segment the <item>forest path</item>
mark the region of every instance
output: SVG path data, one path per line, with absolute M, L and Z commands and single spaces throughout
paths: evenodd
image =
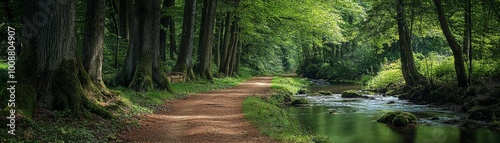
M 120 138 L 125 142 L 205 142 L 215 142 L 219 143 L 232 142 L 276 142 L 261 133 L 247 120 L 242 112 L 242 104 L 244 99 L 249 96 L 256 95 L 266 95 L 270 93 L 270 89 L 272 77 L 255 77 L 242 83 L 238 86 L 226 89 L 218 90 L 190 95 L 183 99 L 178 99 L 166 102 L 164 105 L 167 111 L 156 111 L 155 113 L 146 115 L 140 122 L 141 126 L 130 131 L 121 133 Z

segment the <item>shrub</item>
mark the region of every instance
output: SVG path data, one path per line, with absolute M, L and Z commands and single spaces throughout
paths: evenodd
M 400 62 L 392 62 L 394 63 L 385 64 L 382 68 L 380 72 L 369 81 L 367 85 L 369 89 L 380 89 L 385 88 L 391 84 L 402 83 L 404 82 L 400 66 Z

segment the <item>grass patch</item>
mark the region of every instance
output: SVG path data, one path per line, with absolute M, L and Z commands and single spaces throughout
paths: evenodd
M 130 129 L 138 126 L 138 122 L 142 114 L 151 113 L 156 110 L 162 110 L 165 100 L 169 100 L 186 97 L 187 95 L 191 94 L 232 87 L 246 80 L 250 77 L 245 77 L 237 78 L 230 77 L 226 78 L 215 78 L 212 82 L 204 80 L 180 83 L 173 83 L 172 88 L 176 93 L 172 94 L 162 90 L 156 90 L 145 92 L 138 92 L 122 87 L 111 88 L 119 91 L 123 94 L 117 98 L 116 106 L 108 106 L 108 110 L 112 111 L 117 117 L 110 120 L 94 115 L 87 118 L 72 117 L 72 114 L 66 111 L 50 111 L 46 110 L 40 111 L 35 111 L 34 117 L 35 123 L 16 123 L 16 136 L 9 135 L 7 132 L 0 132 L 0 142 L 119 142 L 118 133 L 123 130 Z
M 275 76 L 277 77 L 273 78 L 271 88 L 273 91 L 277 93 L 288 94 L 292 95 L 296 93 L 301 89 L 305 89 L 310 83 L 310 82 L 303 78 L 295 77 L 289 77 Z
M 278 77 L 273 78 L 272 84 L 272 88 L 276 94 L 274 94 L 268 97 L 260 97 L 252 96 L 244 100 L 243 105 L 243 112 L 248 120 L 259 130 L 264 134 L 275 140 L 286 142 L 301 142 L 305 143 L 312 142 L 334 142 L 325 136 L 314 135 L 301 126 L 297 118 L 287 110 L 285 108 L 285 101 L 288 96 L 287 93 L 296 93 L 298 90 L 307 86 L 308 82 L 302 78 L 290 77 Z

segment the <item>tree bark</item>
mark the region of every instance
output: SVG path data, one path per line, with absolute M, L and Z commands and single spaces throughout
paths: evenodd
M 210 72 L 210 68 L 212 49 L 212 44 L 213 34 L 215 22 L 215 16 L 217 4 L 217 0 L 204 0 L 203 3 L 202 24 L 200 30 L 200 39 L 199 44 L 200 46 L 198 50 L 198 59 L 199 61 L 196 67 L 197 67 L 196 73 L 202 78 L 212 80 L 212 75 Z
M 168 26 L 169 27 L 172 20 L 172 16 L 168 15 L 170 16 L 162 16 L 161 21 L 161 26 L 165 28 L 160 28 L 160 56 L 163 62 L 167 60 L 166 54 L 166 50 L 167 34 L 170 31 L 167 31 Z M 163 7 L 161 7 L 165 10 L 171 8 L 172 8 L 174 0 L 164 0 L 163 3 Z M 172 51 L 172 45 L 170 45 L 170 54 L 172 57 L 175 51 L 175 47 L 175 45 L 173 49 L 174 51 Z M 174 29 L 174 32 L 175 34 L 175 30 Z M 175 27 L 173 28 L 175 29 Z M 170 42 L 172 42 L 171 40 Z M 175 38 L 174 39 L 175 41 Z
M 100 93 L 107 96 L 112 96 L 115 94 L 107 88 L 102 79 L 103 50 L 104 38 L 104 31 L 105 5 L 105 0 L 87 0 L 87 7 L 85 27 L 84 46 L 83 44 L 82 57 L 83 67 L 88 74 L 90 78 L 90 80 Z
M 51 5 L 58 8 L 52 10 L 51 16 L 47 15 L 46 24 L 36 29 L 27 28 L 38 21 L 28 21 L 34 18 L 39 11 L 44 9 L 38 4 L 47 2 L 40 0 L 26 0 L 26 6 L 25 17 L 29 19 L 23 23 L 24 29 L 23 34 L 27 41 L 24 41 L 25 48 L 19 54 L 17 73 L 19 78 L 16 87 L 16 107 L 19 111 L 18 113 L 23 114 L 27 117 L 31 117 L 35 108 L 42 108 L 52 110 L 68 110 L 77 116 L 86 115 L 89 111 L 105 117 L 110 118 L 114 116 L 96 103 L 95 99 L 103 99 L 102 94 L 94 94 L 100 92 L 95 90 L 94 85 L 86 71 L 84 69 L 81 60 L 77 59 L 76 52 L 75 23 L 75 0 L 61 1 L 54 1 Z
M 464 63 L 462 55 L 462 50 L 459 45 L 449 28 L 446 18 L 444 14 L 444 11 L 441 4 L 441 0 L 434 0 L 434 4 L 435 4 L 439 22 L 442 30 L 451 49 L 453 53 L 454 58 L 455 70 L 457 78 L 458 84 L 458 86 L 462 87 L 466 87 L 468 86 L 467 82 L 467 78 L 466 76 Z
M 119 85 L 127 86 L 137 91 L 147 91 L 156 88 L 173 92 L 168 81 L 166 76 L 161 67 L 161 62 L 159 52 L 159 39 L 160 15 L 161 7 L 160 9 L 161 0 L 150 0 L 146 1 L 136 0 L 135 2 L 133 26 L 131 28 L 134 36 L 130 38 L 130 45 L 126 60 L 126 64 L 122 70 L 119 73 L 115 79 L 115 83 Z
M 404 7 L 404 0 L 397 0 L 397 19 L 396 17 L 398 27 L 399 39 L 399 43 L 401 59 L 401 67 L 403 76 L 405 81 L 407 85 L 412 86 L 414 86 L 427 83 L 427 81 L 417 70 L 414 62 L 413 51 L 411 45 L 410 37 L 406 21 L 406 19 Z
M 220 65 L 220 57 L 221 53 L 220 51 L 223 44 L 222 45 L 224 37 L 223 39 L 224 33 L 223 35 L 224 28 L 223 30 L 224 23 L 223 16 L 219 16 L 220 18 L 219 23 L 216 30 L 217 44 L 215 45 L 214 54 L 214 61 L 217 67 L 221 66 Z
M 127 5 L 127 0 L 120 0 L 119 3 L 119 8 L 118 12 L 119 18 L 119 34 L 122 39 L 129 39 L 128 36 L 128 26 Z
M 194 30 L 195 22 L 196 4 L 196 0 L 186 0 L 185 2 L 184 15 L 183 23 L 182 36 L 180 48 L 180 52 L 178 56 L 176 64 L 173 71 L 181 72 L 189 76 L 190 79 L 193 79 L 194 75 L 192 75 L 192 56 L 193 48 Z
M 172 60 L 175 60 L 175 53 L 177 53 L 176 47 L 177 49 L 176 38 L 176 32 L 175 21 L 172 15 L 170 15 L 166 17 L 169 21 L 169 30 L 170 48 L 170 56 Z M 175 0 L 168 0 L 169 3 L 168 3 L 167 7 L 174 7 L 175 5 Z
M 228 48 L 226 52 L 226 54 L 223 65 L 223 69 L 222 74 L 223 72 L 226 76 L 230 76 L 231 75 L 230 68 L 233 56 L 233 52 L 235 51 L 235 45 L 237 38 L 237 32 L 238 26 L 236 21 L 233 21 L 231 25 L 230 43 L 228 44 Z
M 228 54 L 229 45 L 230 45 L 231 32 L 232 14 L 231 12 L 227 12 L 225 20 L 224 31 L 224 39 L 222 45 L 223 45 L 221 51 L 220 56 L 220 60 L 219 73 L 224 73 L 225 75 L 225 65 Z

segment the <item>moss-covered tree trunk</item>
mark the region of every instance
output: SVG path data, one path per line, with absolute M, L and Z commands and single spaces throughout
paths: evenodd
M 203 0 L 202 22 L 200 30 L 200 39 L 199 44 L 200 46 L 198 50 L 198 58 L 199 62 L 196 66 L 196 70 L 195 71 L 199 77 L 206 79 L 212 80 L 212 75 L 210 71 L 211 56 L 212 50 L 212 44 L 213 34 L 215 22 L 215 17 L 217 2 L 217 0 Z
M 180 50 L 175 67 L 174 67 L 173 71 L 181 72 L 188 76 L 190 79 L 194 79 L 192 60 L 193 47 L 194 31 L 195 24 L 196 4 L 196 0 L 186 0 L 185 2 L 184 13 L 183 23 L 182 34 L 180 49 Z
M 404 5 L 404 0 L 396 0 L 397 4 L 397 19 L 396 17 L 398 28 L 399 38 L 399 42 L 401 61 L 401 67 L 404 79 L 407 85 L 412 86 L 427 83 L 427 81 L 424 76 L 419 73 L 418 72 L 416 68 L 413 55 L 413 51 L 411 45 L 410 37 L 407 25 L 406 20 Z
M 116 77 L 114 83 L 118 85 L 127 86 L 137 91 L 146 91 L 154 88 L 163 89 L 173 92 L 170 86 L 170 84 L 162 68 L 159 52 L 160 51 L 159 43 L 160 13 L 160 7 L 161 1 L 157 0 L 145 1 L 135 0 L 134 6 L 134 18 L 131 30 L 131 36 L 129 48 L 126 58 L 125 66 L 121 70 Z
M 58 9 L 53 9 L 51 17 L 47 15 L 45 23 L 40 25 L 40 21 L 23 21 L 24 28 L 23 35 L 28 41 L 23 41 L 25 46 L 19 53 L 18 68 L 18 82 L 16 90 L 16 107 L 19 112 L 31 118 L 34 108 L 42 108 L 52 110 L 68 110 L 77 115 L 83 115 L 87 112 L 86 108 L 90 111 L 106 117 L 112 117 L 112 115 L 96 103 L 91 99 L 102 98 L 92 92 L 97 92 L 92 88 L 88 88 L 94 86 L 90 79 L 81 62 L 76 55 L 75 20 L 75 0 L 67 0 L 69 1 L 55 2 L 51 4 Z M 40 14 L 39 12 L 45 10 L 38 4 L 46 2 L 41 0 L 26 0 L 26 6 L 25 17 L 31 19 Z M 34 23 L 39 24 L 37 29 L 29 28 Z
M 97 95 L 97 97 L 102 97 L 102 95 L 109 97 L 115 95 L 112 91 L 107 88 L 102 79 L 103 50 L 104 34 L 105 2 L 104 0 L 87 0 L 87 8 L 85 26 L 85 33 L 84 42 L 82 53 L 82 58 L 83 66 L 85 70 L 88 74 L 90 79 L 91 85 L 88 86 L 94 85 L 93 89 L 101 92 L 92 93 Z
M 466 76 L 462 50 L 460 46 L 451 32 L 448 25 L 446 18 L 444 14 L 444 11 L 441 4 L 441 0 L 434 0 L 434 4 L 435 4 L 439 22 L 440 22 L 440 26 L 452 51 L 454 58 L 455 70 L 457 78 L 458 86 L 462 87 L 466 87 L 468 86 L 467 82 L 467 78 Z

